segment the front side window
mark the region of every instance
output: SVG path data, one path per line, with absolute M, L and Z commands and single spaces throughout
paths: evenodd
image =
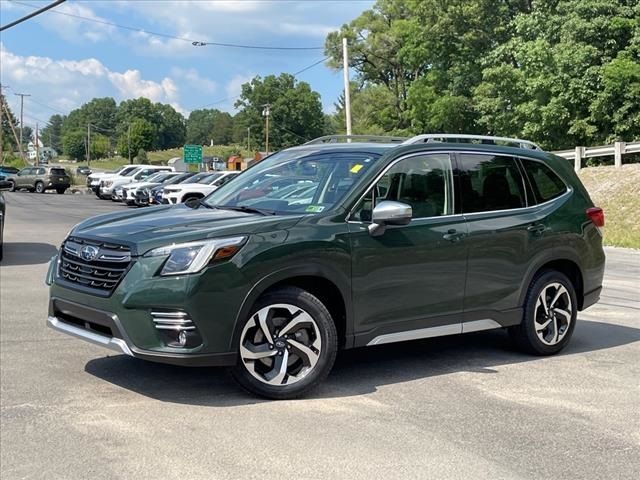
M 526 197 L 524 180 L 518 167 L 516 159 L 509 157 L 477 154 L 463 153 L 458 155 L 459 171 L 459 186 L 463 213 L 485 212 L 521 208 L 526 206 Z
M 548 167 L 543 163 L 525 159 L 521 159 L 522 164 L 531 186 L 537 203 L 542 203 L 562 195 L 568 189 L 563 181 Z
M 205 200 L 208 205 L 224 207 L 249 207 L 281 213 L 319 213 L 329 210 L 346 195 L 377 159 L 379 155 L 371 153 L 339 151 L 330 152 L 310 148 L 303 150 L 286 150 L 275 154 L 261 161 L 243 173 L 237 178 L 219 188 Z
M 429 154 L 411 157 L 400 161 L 391 167 L 378 181 L 372 189 L 368 192 L 355 210 L 352 220 L 370 221 L 373 207 L 383 201 L 395 201 L 411 205 L 413 218 L 427 218 L 453 214 L 453 177 L 450 156 L 446 154 Z

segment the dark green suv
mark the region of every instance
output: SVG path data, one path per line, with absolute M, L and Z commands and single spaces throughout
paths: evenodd
M 51 287 L 48 324 L 55 329 L 135 357 L 180 365 L 227 365 L 245 389 L 269 398 L 292 398 L 309 390 L 329 374 L 338 350 L 505 327 L 519 346 L 537 356 L 558 353 L 569 341 L 576 324 L 576 314 L 599 300 L 605 260 L 602 245 L 603 212 L 593 204 L 568 162 L 524 140 L 469 136 L 423 135 L 400 142 L 389 140 L 324 138 L 270 155 L 204 199 L 186 204 L 104 215 L 81 222 L 69 234 L 50 266 L 47 282 Z

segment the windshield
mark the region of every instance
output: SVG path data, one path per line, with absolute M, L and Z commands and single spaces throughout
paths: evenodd
M 166 174 L 162 173 L 156 173 L 144 179 L 145 184 L 146 183 L 157 183 L 161 182 L 163 178 L 167 176 Z
M 210 174 L 205 177 L 201 178 L 198 182 L 198 183 L 203 184 L 209 184 L 220 177 L 221 177 L 222 174 L 218 173 L 213 173 L 215 174 Z
M 190 173 L 183 173 L 185 174 L 176 175 L 172 177 L 165 182 L 163 183 L 166 185 L 177 184 L 189 181 L 194 177 L 194 175 Z
M 361 152 L 324 152 L 320 150 L 295 150 L 280 152 L 269 157 L 242 174 L 235 180 L 221 187 L 205 199 L 206 204 L 213 207 L 249 207 L 272 211 L 276 213 L 319 213 L 331 208 L 350 190 L 352 186 L 371 166 L 380 155 Z

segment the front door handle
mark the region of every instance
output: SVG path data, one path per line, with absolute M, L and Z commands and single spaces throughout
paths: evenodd
M 462 232 L 458 232 L 454 229 L 449 229 L 447 233 L 443 235 L 443 239 L 444 239 L 453 243 L 458 242 L 466 235 Z
M 538 224 L 533 224 L 527 227 L 527 231 L 535 235 L 541 235 L 546 229 L 545 225 L 537 223 Z

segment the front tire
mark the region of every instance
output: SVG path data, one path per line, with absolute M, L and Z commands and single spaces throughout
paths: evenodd
M 39 194 L 44 193 L 45 190 L 44 185 L 42 182 L 36 182 L 35 187 L 35 192 Z
M 239 356 L 237 364 L 231 371 L 234 378 L 243 388 L 256 395 L 272 399 L 291 399 L 307 393 L 323 381 L 329 373 L 335 361 L 338 345 L 336 328 L 329 312 L 323 303 L 310 293 L 297 287 L 286 287 L 267 294 L 260 298 L 243 324 L 238 346 Z
M 10 184 L 9 191 L 12 192 L 16 191 L 16 183 L 12 180 L 9 181 Z
M 574 331 L 577 317 L 577 298 L 573 284 L 565 275 L 557 271 L 546 271 L 535 277 L 530 286 L 525 300 L 523 320 L 521 324 L 510 328 L 510 335 L 518 347 L 528 353 L 536 355 L 553 355 L 562 350 L 568 343 Z

